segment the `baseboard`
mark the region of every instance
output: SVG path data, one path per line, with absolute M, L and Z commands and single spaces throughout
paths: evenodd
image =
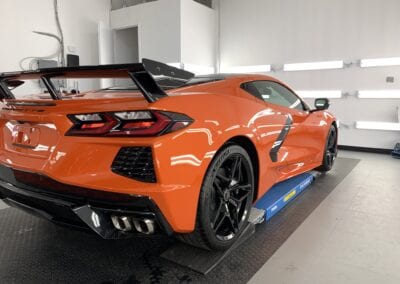
M 391 149 L 376 148 L 364 147 L 354 146 L 342 145 L 338 145 L 338 149 L 343 150 L 355 151 L 362 152 L 374 153 L 387 154 L 391 154 L 393 150 Z

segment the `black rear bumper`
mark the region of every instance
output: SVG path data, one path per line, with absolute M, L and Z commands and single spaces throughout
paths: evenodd
M 123 232 L 116 229 L 113 225 L 111 219 L 112 215 L 122 215 L 140 219 L 145 218 L 153 220 L 156 224 L 156 233 L 171 235 L 173 232 L 170 226 L 161 212 L 154 202 L 148 197 L 108 192 L 95 190 L 67 185 L 54 180 L 42 175 L 16 170 L 0 164 L 0 199 L 2 199 L 11 206 L 21 209 L 29 213 L 49 220 L 54 222 L 73 227 L 91 229 L 104 238 L 111 239 L 124 238 L 139 234 L 134 232 Z

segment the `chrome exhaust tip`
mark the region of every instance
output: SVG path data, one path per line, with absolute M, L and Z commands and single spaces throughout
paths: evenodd
M 149 235 L 149 234 L 153 234 L 155 231 L 155 224 L 153 220 L 147 219 L 133 219 L 133 224 L 136 230 L 141 233 Z
M 112 222 L 114 226 L 117 230 L 125 232 L 129 232 L 133 230 L 133 228 L 130 217 L 124 216 L 120 216 L 112 215 L 111 218 Z
M 118 230 L 124 232 L 131 232 L 135 230 L 140 233 L 148 235 L 153 234 L 155 231 L 155 224 L 154 220 L 148 219 L 147 218 L 143 219 L 134 218 L 127 216 L 122 216 L 112 215 L 111 218 L 114 227 Z

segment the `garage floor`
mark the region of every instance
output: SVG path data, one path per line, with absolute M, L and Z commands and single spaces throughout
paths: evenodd
M 93 283 L 245 283 L 250 280 L 254 283 L 363 283 L 380 281 L 399 283 L 400 275 L 400 226 L 399 217 L 395 217 L 400 196 L 395 191 L 399 184 L 395 183 L 400 167 L 399 161 L 383 155 L 353 153 L 342 151 L 335 168 L 330 174 L 321 177 L 305 192 L 268 223 L 257 226 L 256 233 L 209 274 L 204 276 L 160 258 L 159 254 L 175 242 L 168 238 L 105 241 L 92 234 L 64 229 L 11 208 L 6 208 L 0 201 L 0 283 L 84 282 Z
M 386 155 L 341 151 L 339 156 L 362 159 L 357 166 L 319 206 L 290 237 L 259 271 L 251 280 L 250 283 L 337 283 L 400 283 L 400 161 Z

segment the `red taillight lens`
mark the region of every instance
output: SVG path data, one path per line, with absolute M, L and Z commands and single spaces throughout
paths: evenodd
M 86 123 L 88 124 L 83 124 L 82 127 L 82 129 L 96 129 L 101 128 L 105 126 L 105 123 Z
M 178 130 L 186 127 L 194 121 L 185 115 L 171 112 L 153 111 L 128 111 L 126 112 L 104 113 L 69 115 L 70 120 L 74 123 L 74 126 L 68 131 L 66 135 L 73 136 L 156 136 Z
M 110 131 L 118 125 L 118 121 L 114 119 L 112 115 L 106 114 L 101 114 L 103 115 L 97 114 L 93 115 L 92 113 L 87 115 L 70 115 L 69 117 L 74 124 L 74 126 L 66 133 L 71 136 L 78 135 L 102 135 Z

